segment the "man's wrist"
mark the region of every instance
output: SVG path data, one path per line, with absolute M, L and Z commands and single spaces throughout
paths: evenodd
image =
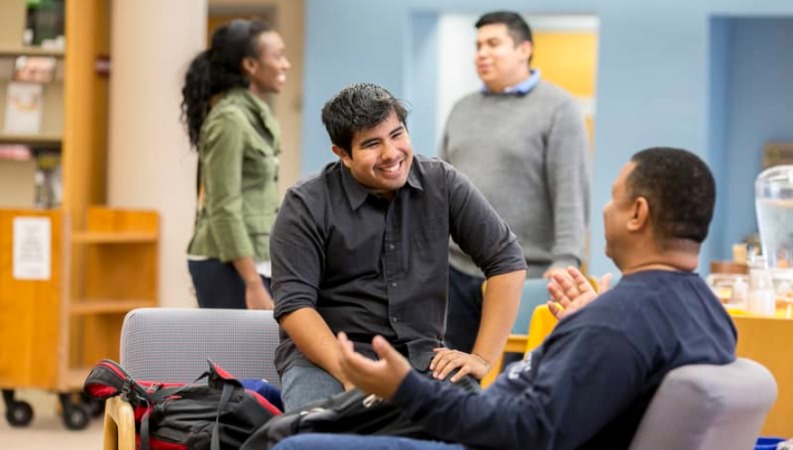
M 480 361 L 486 368 L 488 372 L 491 370 L 492 366 L 490 362 L 486 359 L 477 353 L 473 352 L 472 351 L 471 355 Z

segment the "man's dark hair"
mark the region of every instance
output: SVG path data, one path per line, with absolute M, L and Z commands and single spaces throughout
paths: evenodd
M 636 165 L 626 180 L 627 192 L 631 198 L 645 197 L 649 204 L 651 222 L 659 240 L 663 243 L 679 239 L 702 243 L 707 236 L 709 225 L 712 218 L 716 194 L 715 181 L 706 163 L 693 153 L 680 149 L 659 147 L 646 149 L 635 154 L 630 160 Z
M 400 122 L 406 126 L 407 108 L 387 90 L 375 84 L 361 83 L 346 87 L 327 102 L 322 109 L 322 121 L 333 144 L 343 149 L 351 157 L 351 143 L 355 133 L 376 126 L 388 118 L 392 111 L 395 112 Z
M 509 34 L 513 39 L 515 46 L 525 41 L 533 43 L 531 30 L 527 22 L 517 13 L 508 11 L 497 11 L 485 14 L 479 18 L 475 25 L 478 30 L 481 26 L 496 24 L 502 24 L 506 25 Z

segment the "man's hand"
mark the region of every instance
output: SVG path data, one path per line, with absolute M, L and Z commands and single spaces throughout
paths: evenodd
M 253 309 L 274 310 L 274 305 L 273 300 L 266 290 L 262 281 L 260 279 L 258 282 L 246 283 L 245 301 L 248 309 Z
M 376 336 L 372 342 L 373 349 L 380 359 L 376 361 L 355 352 L 353 344 L 342 331 L 338 336 L 338 340 L 341 351 L 341 357 L 340 364 L 347 380 L 365 392 L 373 394 L 385 399 L 391 399 L 400 385 L 411 369 L 409 362 L 400 354 L 381 336 Z
M 443 380 L 454 370 L 459 368 L 458 372 L 449 380 L 454 383 L 458 381 L 466 375 L 470 374 L 477 379 L 483 378 L 490 371 L 490 364 L 482 358 L 476 355 L 446 348 L 436 348 L 432 350 L 436 353 L 430 364 L 429 368 L 433 373 L 433 377 L 439 380 Z
M 577 269 L 573 267 L 568 267 L 566 273 L 558 273 L 554 274 L 548 286 L 548 290 L 551 296 L 551 300 L 547 303 L 551 312 L 556 318 L 561 320 L 564 317 L 582 308 L 594 300 L 599 294 L 607 291 L 613 274 L 608 273 L 600 279 L 597 292 L 592 286 L 584 275 Z

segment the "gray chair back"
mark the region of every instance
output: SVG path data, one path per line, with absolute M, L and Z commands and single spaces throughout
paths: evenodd
M 753 449 L 767 414 L 777 397 L 777 385 L 771 373 L 763 366 L 749 359 L 740 358 L 728 365 L 690 365 L 680 367 L 668 373 L 652 400 L 631 443 L 630 450 L 744 450 Z
M 271 311 L 170 308 L 144 308 L 131 311 L 125 317 L 121 333 L 120 363 L 134 379 L 167 382 L 191 382 L 208 369 L 207 358 L 211 359 L 238 379 L 247 378 L 265 379 L 272 385 L 280 387 L 280 380 L 273 363 L 275 350 L 279 342 L 277 322 L 273 318 Z

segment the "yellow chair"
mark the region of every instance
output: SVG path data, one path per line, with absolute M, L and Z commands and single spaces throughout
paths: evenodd
M 540 345 L 543 341 L 553 330 L 558 322 L 551 312 L 546 303 L 535 307 L 527 330 L 527 334 L 512 334 L 508 337 L 508 341 L 502 354 L 491 370 L 481 381 L 481 387 L 486 387 L 493 382 L 502 368 L 505 353 L 525 353 L 530 351 Z
M 558 322 L 551 312 L 546 303 L 542 303 L 534 307 L 527 330 L 527 334 L 517 334 L 513 328 L 513 334 L 509 335 L 507 342 L 500 358 L 493 365 L 491 371 L 482 379 L 480 383 L 483 388 L 486 387 L 493 382 L 502 369 L 504 357 L 506 353 L 525 353 L 531 351 L 541 344 L 544 340 L 553 330 Z M 587 275 L 588 282 L 597 290 L 598 288 L 598 281 Z M 535 282 L 539 281 L 547 284 L 547 280 L 526 280 Z M 521 301 L 522 303 L 526 301 L 525 296 Z M 483 291 L 485 287 L 483 284 Z

